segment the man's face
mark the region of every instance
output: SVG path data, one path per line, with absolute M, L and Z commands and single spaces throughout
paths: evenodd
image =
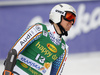
M 65 31 L 69 31 L 72 26 L 73 22 L 74 21 L 68 21 L 64 20 L 63 16 L 62 19 L 62 20 L 60 24 L 65 30 Z

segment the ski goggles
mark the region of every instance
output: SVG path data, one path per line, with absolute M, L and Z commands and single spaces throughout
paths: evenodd
M 73 25 L 75 23 L 76 19 L 76 18 L 75 14 L 72 13 L 67 11 L 64 17 L 65 20 L 68 21 L 73 21 Z

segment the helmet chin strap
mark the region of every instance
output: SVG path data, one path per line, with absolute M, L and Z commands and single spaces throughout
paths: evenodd
M 68 36 L 68 32 L 66 31 L 65 30 L 60 24 L 61 23 L 57 23 L 58 27 L 59 27 L 62 34 L 60 34 L 60 38 L 62 35 Z

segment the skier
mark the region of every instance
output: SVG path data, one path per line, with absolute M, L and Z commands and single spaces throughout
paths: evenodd
M 5 69 L 3 73 L 3 75 L 37 75 L 44 75 L 46 72 L 50 67 L 51 65 L 51 70 L 50 75 L 61 75 L 61 73 L 63 69 L 64 65 L 68 55 L 68 46 L 65 42 L 62 37 L 63 35 L 68 36 L 68 32 L 72 26 L 75 22 L 76 16 L 76 12 L 74 8 L 71 5 L 67 4 L 59 4 L 55 6 L 54 6 L 50 12 L 49 19 L 49 23 L 50 21 L 51 25 L 45 25 L 41 23 L 38 23 L 28 28 L 16 42 L 15 44 L 8 53 L 8 55 L 5 61 Z

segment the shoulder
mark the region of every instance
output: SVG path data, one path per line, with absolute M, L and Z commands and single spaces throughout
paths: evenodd
M 32 36 L 36 36 L 38 33 L 38 35 L 42 33 L 43 29 L 43 26 L 40 24 L 36 24 L 34 25 L 28 26 L 24 33 L 25 34 L 31 34 Z
M 36 23 L 34 26 L 34 28 L 43 30 L 44 29 L 46 28 L 47 30 L 47 25 L 40 23 Z
M 44 24 L 40 23 L 36 23 L 35 26 L 47 26 Z
M 28 25 L 26 30 L 29 31 L 31 30 L 32 31 L 36 33 L 42 32 L 43 30 L 43 25 L 39 23 L 36 23 L 36 24 L 29 26 Z
M 43 29 L 43 25 L 39 23 L 35 23 L 37 24 L 33 25 L 34 29 L 36 29 L 38 31 L 42 31 Z

